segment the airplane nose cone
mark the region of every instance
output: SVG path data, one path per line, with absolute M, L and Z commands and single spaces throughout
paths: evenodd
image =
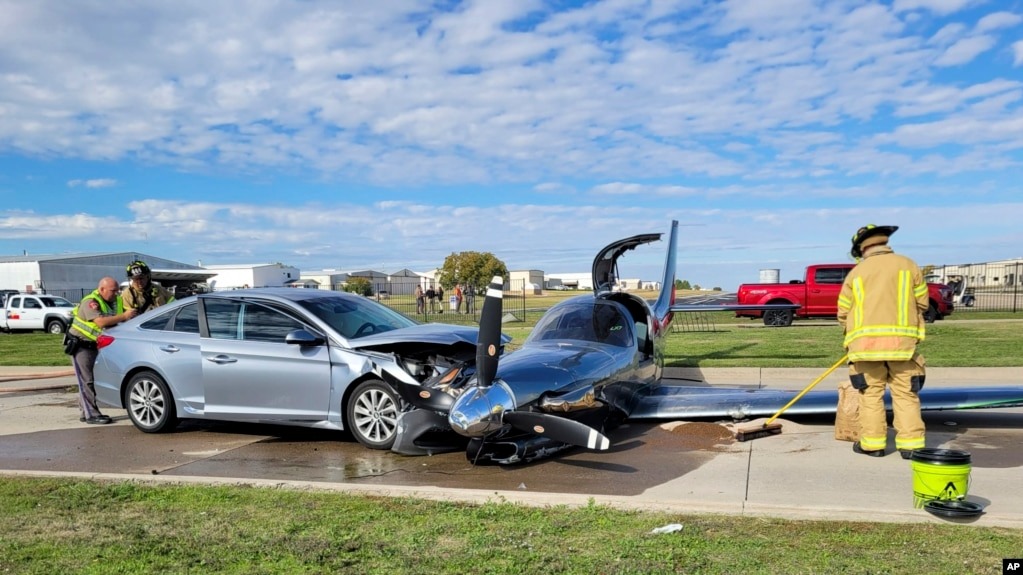
M 498 382 L 490 386 L 473 390 L 460 395 L 449 412 L 448 422 L 456 432 L 467 437 L 480 437 L 503 428 L 502 412 L 513 410 L 516 406 L 514 397 L 509 388 L 502 382 Z

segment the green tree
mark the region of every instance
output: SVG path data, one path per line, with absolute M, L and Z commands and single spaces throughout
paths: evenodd
M 343 291 L 357 294 L 365 296 L 369 296 L 373 295 L 372 285 L 369 279 L 361 277 L 352 277 L 342 287 Z
M 675 286 L 677 290 L 688 290 L 692 289 L 690 284 L 687 280 L 675 279 Z
M 445 290 L 450 290 L 457 283 L 472 286 L 477 290 L 482 290 L 488 285 L 493 276 L 500 276 L 507 281 L 508 277 L 508 269 L 504 262 L 488 252 L 464 251 L 466 252 L 453 253 L 446 257 L 438 275 L 438 280 Z

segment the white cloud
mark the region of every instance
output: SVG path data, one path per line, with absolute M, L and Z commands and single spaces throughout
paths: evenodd
M 983 0 L 895 0 L 893 6 L 893 10 L 897 12 L 902 12 L 912 10 L 923 9 L 941 15 L 946 15 L 960 11 L 970 6 L 977 4 Z
M 1012 43 L 1012 48 L 1014 56 L 1014 66 L 1018 66 L 1023 65 L 1023 40 Z
M 959 66 L 971 62 L 980 54 L 991 49 L 996 43 L 994 37 L 985 35 L 969 37 L 959 40 L 953 44 L 935 61 L 935 65 L 944 67 L 949 66 Z
M 1014 27 L 1023 22 L 1023 16 L 1009 12 L 996 12 L 982 17 L 978 22 L 976 26 L 976 31 L 981 33 L 1000 29 Z
M 69 180 L 66 185 L 72 188 L 80 186 L 83 186 L 90 189 L 111 187 L 116 185 L 119 183 L 114 179 L 105 178 L 101 179 L 90 179 L 86 180 L 78 179 Z

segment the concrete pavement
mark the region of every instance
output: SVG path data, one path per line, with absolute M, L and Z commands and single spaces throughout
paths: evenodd
M 721 513 L 806 519 L 829 519 L 889 522 L 948 522 L 913 507 L 911 464 L 894 454 L 878 459 L 852 453 L 850 443 L 835 441 L 830 418 L 781 419 L 783 434 L 742 442 L 720 441 L 712 449 L 678 450 L 678 458 L 698 457 L 699 463 L 630 495 L 594 495 L 583 487 L 572 493 L 537 492 L 525 487 L 518 489 L 493 489 L 475 477 L 464 484 L 478 488 L 438 485 L 429 477 L 417 479 L 418 484 L 393 484 L 241 477 L 94 472 L 6 469 L 0 473 L 27 475 L 71 475 L 88 478 L 183 483 L 219 483 L 276 486 L 473 501 L 501 500 L 536 505 L 586 505 L 592 502 L 626 508 L 688 513 Z M 968 499 L 984 506 L 984 514 L 968 522 L 975 525 L 1023 528 L 1023 492 L 1018 489 L 1023 463 L 1023 409 L 927 412 L 928 446 L 970 451 L 972 470 Z M 114 426 L 84 426 L 77 421 L 75 381 L 68 368 L 25 368 L 0 368 L 0 452 L 20 434 L 86 429 L 89 434 L 109 433 L 110 428 L 131 427 L 121 411 L 109 410 L 118 418 Z M 801 389 L 820 374 L 823 369 L 729 368 L 677 368 L 668 370 L 666 376 L 705 384 Z M 1023 367 L 1004 368 L 930 368 L 927 385 L 1023 385 Z M 608 454 L 582 452 L 592 476 L 628 481 L 630 473 L 644 473 L 643 465 L 596 467 Z M 519 471 L 524 477 L 584 467 L 576 458 L 554 459 Z M 700 431 L 712 424 L 672 422 L 659 427 L 670 433 L 685 434 L 687 424 Z M 649 431 L 643 432 L 640 450 L 660 449 Z M 819 384 L 820 389 L 832 389 L 844 376 L 840 370 Z M 367 457 L 389 459 L 391 454 L 367 453 Z M 756 426 L 762 419 L 738 424 L 743 427 Z M 523 486 L 533 485 L 540 479 L 522 479 Z M 715 423 L 733 431 L 735 423 Z M 629 424 L 617 437 L 630 436 Z M 355 457 L 364 450 L 353 445 Z M 128 441 L 137 436 L 126 429 Z

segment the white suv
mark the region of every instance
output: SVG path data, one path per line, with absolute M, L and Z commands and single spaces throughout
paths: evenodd
M 0 318 L 0 328 L 5 331 L 24 330 L 44 330 L 52 334 L 62 334 L 71 322 L 71 315 L 74 305 L 69 301 L 59 296 L 31 294 L 9 294 L 6 299 L 6 305 Z

